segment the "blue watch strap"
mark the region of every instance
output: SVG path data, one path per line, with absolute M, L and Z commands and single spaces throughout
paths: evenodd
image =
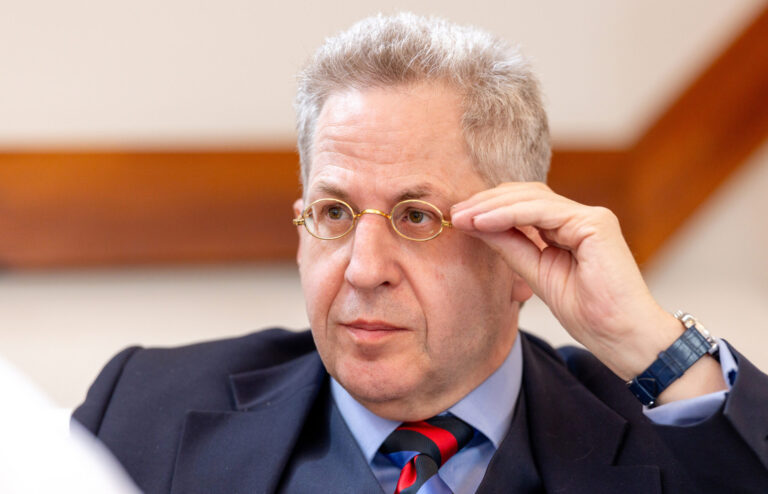
M 667 349 L 659 353 L 658 359 L 651 364 L 645 371 L 627 383 L 630 390 L 645 406 L 652 406 L 660 394 L 673 382 L 681 376 L 690 367 L 703 356 L 712 351 L 713 344 L 692 325 L 686 329 L 682 335 Z

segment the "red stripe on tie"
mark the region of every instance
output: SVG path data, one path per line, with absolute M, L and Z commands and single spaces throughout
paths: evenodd
M 417 478 L 417 473 L 415 468 L 414 459 L 411 459 L 402 469 L 400 475 L 394 494 L 400 494 L 402 490 L 404 490 L 414 484 Z
M 441 454 L 441 466 L 457 452 L 458 448 L 457 440 L 453 434 L 446 430 L 432 425 L 423 421 L 415 422 L 405 423 L 397 429 L 404 430 L 410 430 L 418 432 L 430 439 L 438 446 Z

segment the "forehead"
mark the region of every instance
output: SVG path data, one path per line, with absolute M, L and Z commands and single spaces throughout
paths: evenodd
M 454 90 L 441 84 L 423 84 L 418 85 L 346 91 L 329 96 L 318 119 L 313 146 L 313 161 L 304 193 L 311 197 L 330 191 L 342 191 L 351 196 L 356 195 L 398 197 L 412 190 L 425 197 L 447 195 L 456 200 L 483 188 L 482 181 L 475 171 L 461 128 L 461 99 Z

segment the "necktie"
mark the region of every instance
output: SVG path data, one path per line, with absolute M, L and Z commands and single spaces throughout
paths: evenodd
M 402 470 L 394 494 L 447 494 L 452 492 L 437 474 L 439 468 L 468 443 L 474 435 L 474 428 L 454 416 L 447 415 L 434 417 L 425 421 L 403 423 L 387 437 L 379 450 Z

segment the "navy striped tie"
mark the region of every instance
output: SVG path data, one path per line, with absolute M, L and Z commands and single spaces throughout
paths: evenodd
M 452 493 L 448 487 L 437 474 L 439 468 L 443 465 L 458 451 L 468 444 L 474 435 L 474 428 L 452 415 L 434 417 L 425 421 L 403 423 L 387 437 L 379 450 L 402 470 L 394 494 L 435 494 Z

